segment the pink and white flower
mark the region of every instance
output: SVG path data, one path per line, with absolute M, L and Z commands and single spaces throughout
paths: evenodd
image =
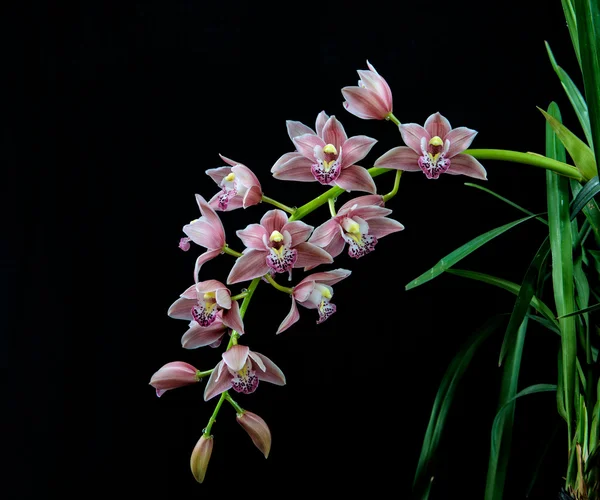
M 201 217 L 192 221 L 183 227 L 183 231 L 189 239 L 187 242 L 180 242 L 180 248 L 186 251 L 186 243 L 192 241 L 198 245 L 207 249 L 207 251 L 200 255 L 196 260 L 194 272 L 194 281 L 198 282 L 198 274 L 202 265 L 222 253 L 225 245 L 225 234 L 223 225 L 219 217 L 202 196 L 196 193 L 196 200 L 200 209 Z
M 245 208 L 260 203 L 262 199 L 262 191 L 260 183 L 257 177 L 249 168 L 242 164 L 238 163 L 223 156 L 219 155 L 223 161 L 230 165 L 206 170 L 206 174 L 210 176 L 219 186 L 222 189 L 210 199 L 208 204 L 216 210 L 228 211 L 240 208 Z
M 319 316 L 317 324 L 322 323 L 336 311 L 336 306 L 330 302 L 333 295 L 333 290 L 332 286 L 350 275 L 352 271 L 344 269 L 336 269 L 336 270 L 311 274 L 298 283 L 293 289 L 291 296 L 292 302 L 291 309 L 280 325 L 276 333 L 278 334 L 287 329 L 299 320 L 299 313 L 297 307 L 296 302 L 309 309 L 317 309 Z
M 244 327 L 237 301 L 231 299 L 231 294 L 228 288 L 222 283 L 216 280 L 207 280 L 191 286 L 185 291 L 180 296 L 170 307 L 168 311 L 169 316 L 176 319 L 183 319 L 191 322 L 187 332 L 182 337 L 182 346 L 189 349 L 200 347 L 205 345 L 218 346 L 222 337 L 229 328 L 236 330 L 240 334 L 244 334 Z
M 250 224 L 245 229 L 235 232 L 246 247 L 241 256 L 236 261 L 227 279 L 228 284 L 250 280 L 268 273 L 288 273 L 291 280 L 292 268 L 306 267 L 310 266 L 315 267 L 320 264 L 333 262 L 331 255 L 324 250 L 313 244 L 306 241 L 314 228 L 301 221 L 288 221 L 288 216 L 283 210 L 275 209 L 265 213 L 261 219 L 260 224 Z
M 367 59 L 368 70 L 358 70 L 357 72 L 360 78 L 358 82 L 358 86 L 350 86 L 342 88 L 341 92 L 345 100 L 343 104 L 347 111 L 362 119 L 389 119 L 389 115 L 393 112 L 392 92 L 387 82 L 375 69 Z
M 317 227 L 308 241 L 326 250 L 334 258 L 340 254 L 347 244 L 350 257 L 359 258 L 374 250 L 379 238 L 404 229 L 403 225 L 395 220 L 386 217 L 393 211 L 384 207 L 383 197 L 379 195 L 367 195 L 352 199 L 343 205 L 334 217 Z
M 324 185 L 338 186 L 347 191 L 365 191 L 371 193 L 376 193 L 376 185 L 366 169 L 355 164 L 366 156 L 376 142 L 376 139 L 361 135 L 348 138 L 342 125 L 333 115 L 329 116 L 322 110 L 316 119 L 316 131 L 298 121 L 287 120 L 286 124 L 289 135 L 298 151 L 284 154 L 280 157 L 271 169 L 273 176 L 278 179 L 305 182 L 317 181 Z
M 166 364 L 153 374 L 151 378 L 150 383 L 155 389 L 158 397 L 162 396 L 166 391 L 199 382 L 201 379 L 198 375 L 199 371 L 193 366 L 185 362 L 177 361 Z
M 204 399 L 206 401 L 232 388 L 237 392 L 248 394 L 253 393 L 261 380 L 282 386 L 286 383 L 284 373 L 269 358 L 259 353 L 251 351 L 247 346 L 236 344 L 222 354 L 222 359 L 213 370 L 205 388 Z
M 408 171 L 422 171 L 430 179 L 436 179 L 443 173 L 467 176 L 487 180 L 487 174 L 485 169 L 473 156 L 461 153 L 469 147 L 477 133 L 476 131 L 465 127 L 452 128 L 449 121 L 438 112 L 429 116 L 425 123 L 424 127 L 414 123 L 400 125 L 400 132 L 405 143 L 408 147 L 402 146 L 393 148 L 374 162 L 376 167 Z

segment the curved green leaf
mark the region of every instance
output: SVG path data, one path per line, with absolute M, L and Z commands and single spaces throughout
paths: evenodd
M 570 219 L 573 220 L 578 214 L 600 191 L 600 181 L 597 175 L 589 180 L 577 194 L 577 196 L 572 201 L 570 207 Z

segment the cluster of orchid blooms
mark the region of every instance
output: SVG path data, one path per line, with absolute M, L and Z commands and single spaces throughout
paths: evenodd
M 310 273 L 291 288 L 275 281 L 279 274 L 289 283 L 294 268 L 308 272 L 319 266 L 331 264 L 345 249 L 351 257 L 358 259 L 374 251 L 379 239 L 404 228 L 401 223 L 388 217 L 393 212 L 384 204 L 397 193 L 401 171 L 421 171 L 430 179 L 437 179 L 442 173 L 461 174 L 486 180 L 486 171 L 474 157 L 461 152 L 468 148 L 477 132 L 464 127 L 452 129 L 448 120 L 439 113 L 431 114 L 423 126 L 412 123 L 402 125 L 393 114 L 391 90 L 387 82 L 367 60 L 368 70 L 359 70 L 359 85 L 342 88 L 345 109 L 359 118 L 389 120 L 396 124 L 406 145 L 393 148 L 373 162 L 378 174 L 388 170 L 396 170 L 395 190 L 385 195 L 377 194 L 373 171 L 356 164 L 365 158 L 377 141 L 365 135 L 348 137 L 340 121 L 322 111 L 317 116 L 315 129 L 297 121 L 287 121 L 287 130 L 296 151 L 283 154 L 270 169 L 276 179 L 304 182 L 318 182 L 333 189 L 299 208 L 290 208 L 264 195 L 258 178 L 250 168 L 221 155 L 222 161 L 228 165 L 206 171 L 220 189 L 209 201 L 196 193 L 201 216 L 183 227 L 184 236 L 178 246 L 187 252 L 193 243 L 206 250 L 197 257 L 193 274 L 194 282 L 169 308 L 168 316 L 189 322 L 181 340 L 183 348 L 219 347 L 224 337 L 228 342 L 215 368 L 203 371 L 184 361 L 169 362 L 152 375 L 150 382 L 158 396 L 171 389 L 197 383 L 208 376 L 204 391 L 205 402 L 219 395 L 220 399 L 191 456 L 191 468 L 196 481 L 203 482 L 213 447 L 212 426 L 223 401 L 227 400 L 235 409 L 238 423 L 245 429 L 258 449 L 267 457 L 271 447 L 271 433 L 266 423 L 260 416 L 244 409 L 232 399 L 229 390 L 245 394 L 253 393 L 261 381 L 283 386 L 286 382 L 284 374 L 272 360 L 240 343 L 245 335 L 243 317 L 258 283 L 263 280 L 291 297 L 291 308 L 282 321 L 276 333 L 284 332 L 300 319 L 297 304 L 318 312 L 317 323 L 322 323 L 337 310 L 332 302 L 334 285 L 350 276 L 351 271 L 341 268 Z M 230 248 L 218 213 L 259 205 L 264 201 L 278 208 L 267 211 L 258 222 L 235 232 L 245 247 L 241 253 Z M 225 284 L 214 279 L 199 279 L 205 264 L 223 253 L 236 257 Z M 328 202 L 332 218 L 315 228 L 299 220 L 314 209 Z M 338 195 L 344 193 L 359 193 L 336 210 L 335 201 Z M 250 282 L 240 293 L 233 295 L 227 285 Z

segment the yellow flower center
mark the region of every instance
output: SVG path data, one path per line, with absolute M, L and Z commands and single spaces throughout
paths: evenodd
M 279 231 L 275 230 L 270 234 L 269 240 L 272 242 L 282 242 L 284 238 L 282 234 Z
M 228 182 L 230 182 L 234 180 L 235 178 L 235 174 L 232 172 L 225 176 L 224 180 Z
M 327 154 L 331 154 L 336 155 L 338 154 L 336 149 L 334 145 L 332 144 L 328 144 L 323 148 L 323 152 Z
M 429 142 L 429 145 L 434 146 L 443 146 L 443 141 L 439 136 L 435 136 L 431 138 Z

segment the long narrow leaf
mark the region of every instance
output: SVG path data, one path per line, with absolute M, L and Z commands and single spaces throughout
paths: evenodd
M 579 65 L 580 69 L 582 65 L 581 60 L 579 44 L 579 39 L 577 29 L 577 24 L 575 10 L 573 3 L 573 0 L 561 0 L 564 14 L 567 24 L 572 43 Z
M 593 312 L 600 309 L 600 303 L 587 307 L 573 312 L 572 312 L 563 316 L 558 316 L 557 320 L 558 319 L 567 318 L 569 317 L 583 314 Z
M 574 220 L 578 213 L 599 193 L 600 193 L 600 182 L 598 176 L 595 176 L 586 183 L 578 192 L 576 196 L 572 201 L 570 207 L 570 219 Z
M 509 223 L 478 236 L 460 247 L 441 259 L 435 266 L 418 277 L 406 285 L 405 289 L 409 290 L 418 286 L 436 277 L 473 252 L 496 237 L 523 222 L 532 219 L 538 215 L 532 215 Z

